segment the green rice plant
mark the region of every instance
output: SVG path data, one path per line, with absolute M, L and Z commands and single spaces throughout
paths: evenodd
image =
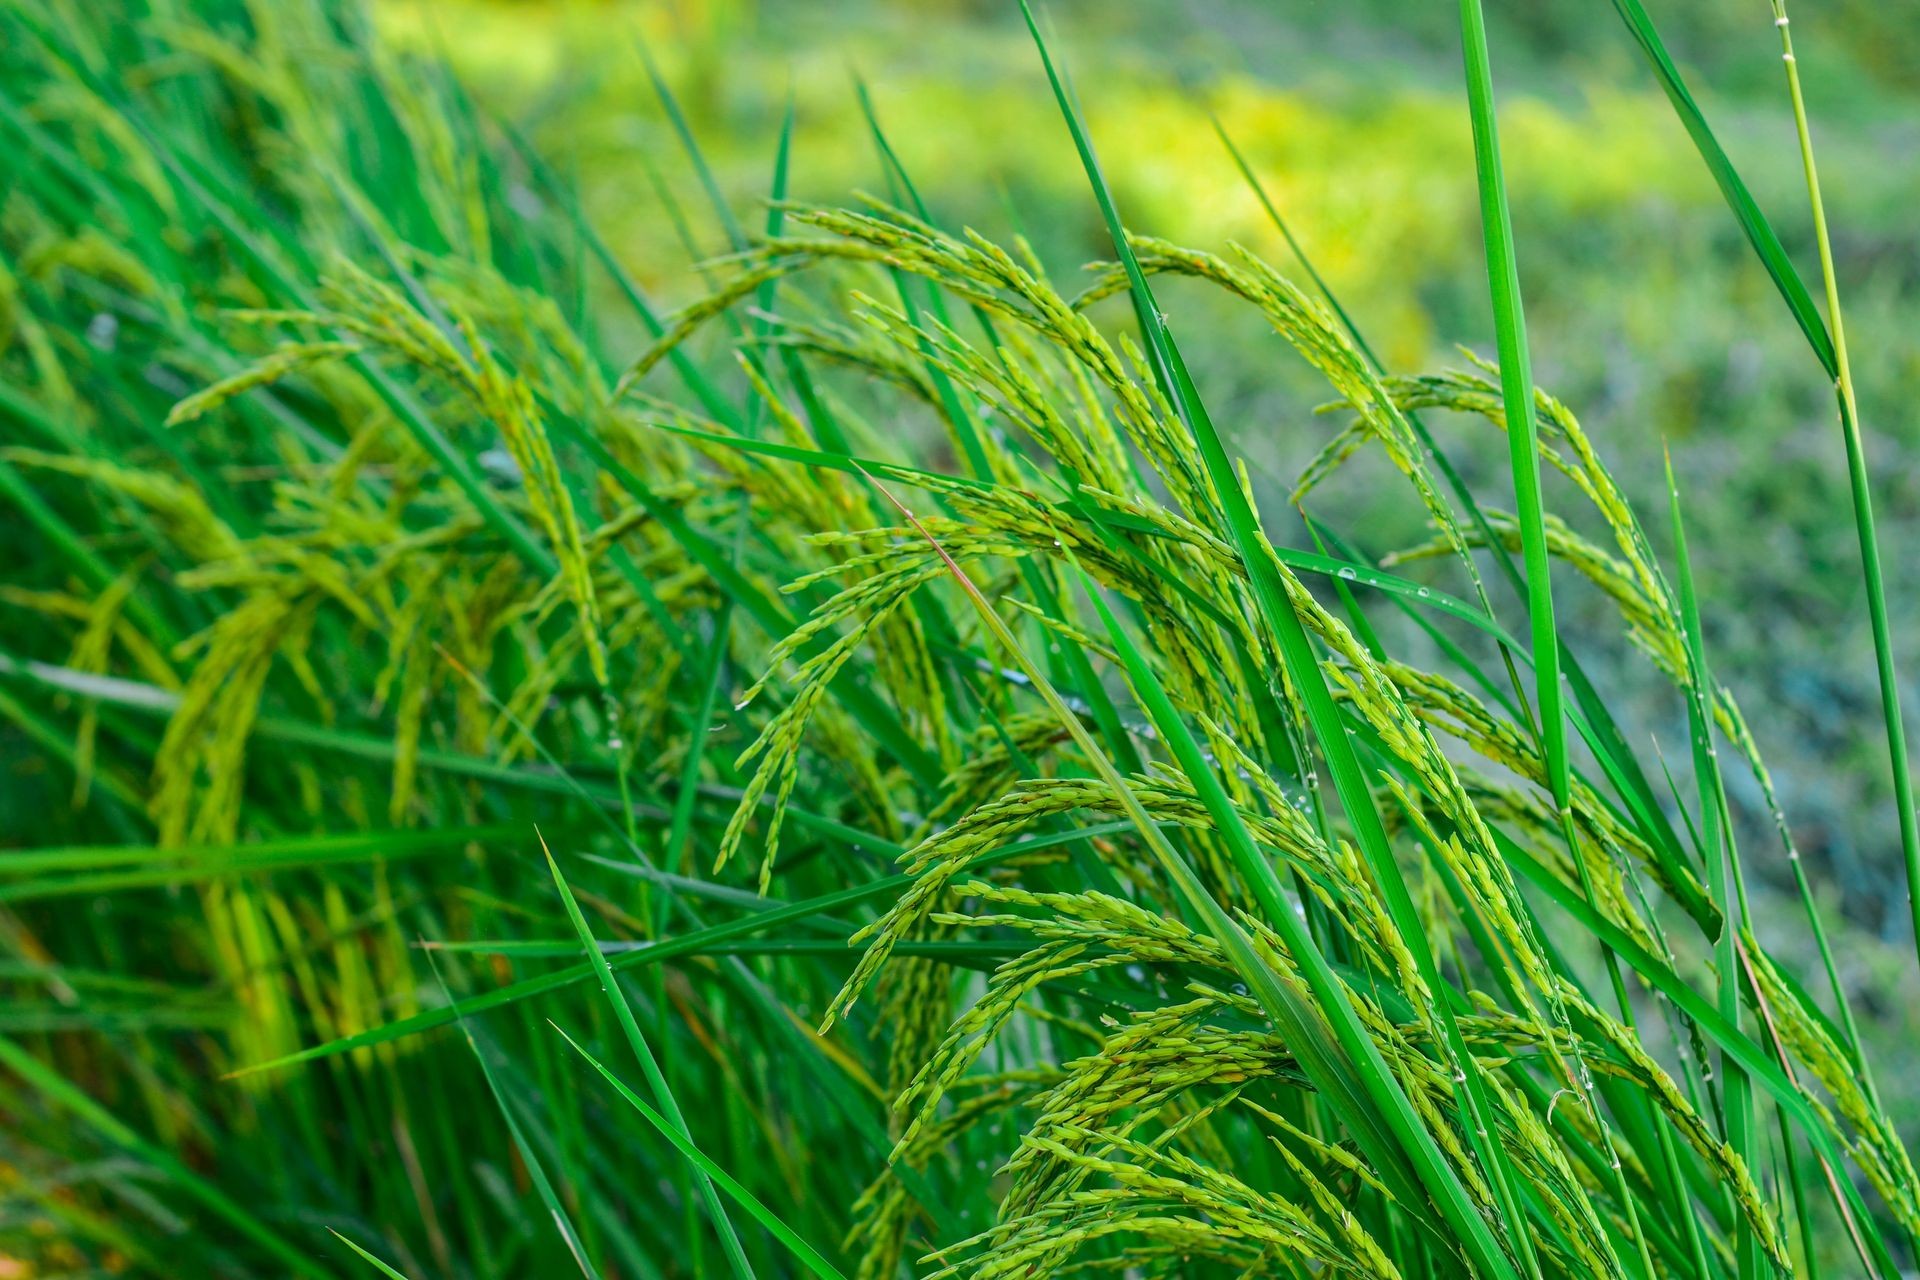
M 0 484 L 11 573 L 0 587 L 7 847 L 1 854 L 0 1259 L 28 1274 L 746 1277 L 1132 1275 L 1618 1277 L 1902 1274 L 1920 1237 L 1920 1175 L 1879 1088 L 1788 822 L 1735 693 L 1715 680 L 1674 479 L 1656 538 L 1571 407 L 1535 385 L 1481 6 L 1460 5 L 1497 360 L 1414 374 L 1386 369 L 1229 140 L 1314 291 L 1243 246 L 1188 247 L 1129 228 L 1055 44 L 1024 16 L 1113 255 L 1065 285 L 1025 240 L 945 226 L 919 192 L 866 84 L 853 87 L 889 198 L 794 199 L 807 162 L 789 99 L 755 236 L 650 45 L 636 51 L 698 199 L 674 214 L 712 249 L 684 306 L 657 306 L 524 131 L 489 115 L 438 62 L 397 55 L 341 0 L 86 6 L 23 0 L 0 12 L 0 132 L 21 157 L 0 186 Z M 1181 317 L 1204 292 L 1326 385 L 1314 454 L 1299 474 L 1256 484 L 1250 430 L 1207 399 L 1208 330 Z M 1790 86 L 1820 231 L 1831 335 L 1636 3 L 1619 7 L 1817 353 L 1831 349 L 1851 444 L 1858 434 L 1799 82 Z M 1690 795 L 1585 672 L 1555 589 L 1593 592 L 1692 738 Z M 1811 983 L 1752 910 L 1729 795 L 1747 774 L 1780 832 L 1825 980 Z M 1326 496 L 1350 468 L 1374 465 L 1430 533 L 1376 559 Z M 1501 479 L 1455 461 L 1504 442 Z

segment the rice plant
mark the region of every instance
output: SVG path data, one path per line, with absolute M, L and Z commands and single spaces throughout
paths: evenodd
M 664 194 L 713 243 L 697 298 L 670 313 L 649 300 L 540 151 L 435 62 L 396 55 L 345 0 L 97 6 L 18 0 L 0 13 L 0 289 L 6 842 L 0 872 L 8 1009 L 0 1018 L 0 1275 L 1045 1276 L 1898 1277 L 1918 1261 L 1920 1181 L 1871 1063 L 1808 876 L 1737 694 L 1714 677 L 1685 537 L 1683 493 L 1627 494 L 1571 406 L 1535 384 L 1480 2 L 1459 6 L 1494 331 L 1450 369 L 1387 369 L 1225 131 L 1226 149 L 1297 255 L 1171 243 L 1128 224 L 1079 105 L 1062 50 L 1024 13 L 1053 98 L 1037 117 L 1074 147 L 1112 254 L 1068 280 L 1017 235 L 942 224 L 859 89 L 881 195 L 792 199 L 794 112 L 768 141 L 766 199 L 750 216 L 727 205 L 666 73 L 639 51 L 693 182 Z M 1615 4 L 1840 398 L 1909 863 L 1913 820 L 1863 453 L 1802 89 L 1785 64 L 1822 250 L 1824 318 L 1636 0 Z M 1252 425 L 1210 412 L 1182 299 L 1220 295 L 1323 384 L 1312 464 L 1276 481 L 1241 460 Z M 1598 593 L 1692 734 L 1684 761 L 1622 724 L 1554 607 L 1564 590 Z M 1346 469 L 1369 465 L 1429 527 L 1425 540 L 1376 556 L 1325 495 Z M 1789 863 L 1818 967 L 1802 972 L 1755 929 L 1748 870 Z M 1778 840 L 1739 847 L 1728 779 L 1765 797 Z M 1489 448 L 1506 468 L 1481 482 L 1457 460 Z

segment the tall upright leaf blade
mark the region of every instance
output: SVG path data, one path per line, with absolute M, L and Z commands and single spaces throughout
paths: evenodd
M 699 1150 L 686 1135 L 635 1094 L 610 1071 L 556 1025 L 555 1030 L 636 1110 L 692 1164 L 704 1178 L 723 1190 L 792 1252 L 807 1269 L 822 1280 L 846 1280 L 830 1261 L 769 1209 L 738 1181 Z
M 1462 40 L 1488 274 L 1495 322 L 1516 514 L 1520 526 L 1536 683 L 1535 704 L 1549 791 L 1571 859 L 1580 870 L 1584 891 L 1592 898 L 1591 880 L 1573 827 L 1570 766 L 1560 667 L 1560 637 L 1555 618 L 1541 481 L 1535 389 L 1495 112 L 1489 52 L 1480 0 L 1460 0 Z M 1645 1275 L 1655 1270 L 1633 1195 L 1614 1151 L 1614 1139 L 1588 1087 L 1583 1096 L 1615 1172 L 1615 1191 Z M 1623 1018 L 1632 1019 L 1630 1000 L 1611 952 L 1604 953 Z M 1582 1059 L 1578 1070 L 1584 1078 L 1590 1070 Z
M 1393 855 L 1367 782 L 1306 634 L 1239 478 L 1193 384 L 1130 245 L 1086 129 L 1057 70 L 1029 5 L 1022 0 L 1022 9 L 1128 280 L 1137 318 L 1163 390 L 1195 439 L 1253 589 L 1255 602 L 1302 699 L 1341 800 L 1409 950 L 1427 974 L 1435 970 L 1432 953 Z M 1494 1237 L 1427 1129 L 1417 1120 L 1392 1077 L 1368 1073 L 1367 1082 L 1442 1213 L 1477 1266 L 1487 1276 L 1514 1276 L 1514 1264 Z M 1497 1141 L 1484 1146 L 1488 1175 L 1505 1204 L 1512 1205 L 1506 1153 Z M 1476 1135 L 1493 1132 L 1475 1078 L 1478 1065 L 1466 1054 L 1459 1064 L 1468 1077 L 1466 1095 L 1475 1116 Z M 1523 1231 L 1516 1246 L 1529 1258 L 1530 1242 Z M 1452 1027 L 1450 1012 L 1440 1009 L 1443 1026 Z
M 661 1108 L 672 1125 L 691 1141 L 687 1122 L 652 1049 L 635 1018 L 631 1008 L 590 929 L 574 895 L 550 849 L 541 836 L 541 844 L 553 882 L 600 986 Z M 755 1273 L 711 1179 L 702 1171 L 696 1170 L 700 1191 L 712 1225 L 720 1237 L 724 1251 L 735 1274 L 743 1280 L 751 1280 Z
M 1833 253 L 1805 103 L 1784 0 L 1772 0 L 1820 261 L 1833 353 L 1829 367 L 1834 379 L 1870 624 L 1898 825 L 1907 878 L 1909 911 L 1916 949 L 1920 949 L 1920 815 L 1916 814 L 1910 759 L 1895 663 L 1886 592 L 1859 415 L 1845 333 Z
M 1753 249 L 1776 286 L 1815 355 L 1830 375 L 1838 375 L 1834 345 L 1807 289 L 1770 224 L 1711 129 L 1640 0 L 1613 0 L 1613 7 L 1642 52 Z

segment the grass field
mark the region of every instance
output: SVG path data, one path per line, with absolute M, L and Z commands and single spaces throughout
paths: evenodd
M 1863 10 L 1843 42 L 1839 183 L 1819 181 L 1820 44 L 1756 5 L 1760 72 L 1722 52 L 1706 68 L 1744 87 L 1725 113 L 1636 0 L 1595 12 L 1635 82 L 1572 113 L 1535 94 L 1496 111 L 1511 48 L 1533 90 L 1572 12 L 1487 24 L 1477 0 L 1352 56 L 1411 68 L 1369 102 L 1238 72 L 1195 90 L 1128 59 L 1233 59 L 1230 29 L 1158 12 L 861 17 L 823 23 L 719 5 L 677 10 L 360 8 L 346 0 L 12 0 L 0 20 L 0 958 L 0 1276 L 1040 1276 L 1900 1277 L 1920 1265 L 1912 884 L 1920 869 L 1900 698 L 1911 432 L 1897 415 L 1907 243 L 1853 311 L 1846 200 L 1898 208 L 1903 173 L 1874 174 L 1868 126 L 1900 115 L 1905 27 Z M 1652 396 L 1639 431 L 1584 427 L 1579 395 L 1625 370 L 1736 362 L 1743 342 L 1767 357 L 1738 393 Z M 1828 751 L 1778 689 L 1780 653 L 1834 690 Z M 1817 422 L 1825 476 L 1783 476 L 1769 415 Z M 1676 236 L 1543 243 L 1527 233 L 1619 212 Z M 1785 162 L 1748 185 L 1749 125 L 1765 92 Z M 888 54 L 905 32 L 950 82 L 911 89 Z M 1611 347 L 1565 341 L 1603 276 Z M 1803 500 L 1758 508 L 1721 490 L 1731 467 Z M 1850 644 L 1826 644 L 1794 602 L 1847 609 Z M 1712 246 L 1727 275 L 1673 273 L 1686 246 Z M 1302 22 L 1286 38 L 1345 50 L 1353 32 Z M 1845 820 L 1805 822 L 1795 801 L 1824 787 Z M 1788 587 L 1749 593 L 1755 559 Z M 790 77 L 769 65 L 785 21 Z

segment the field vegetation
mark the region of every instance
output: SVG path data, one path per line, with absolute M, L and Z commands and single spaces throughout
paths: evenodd
M 1821 51 L 1776 2 L 1724 27 L 1708 6 L 1669 36 L 1638 0 L 1396 25 L 1381 3 L 1270 35 L 1409 74 L 1385 89 L 1274 87 L 1246 67 L 1195 85 L 1196 66 L 1249 53 L 1161 12 L 894 16 L 846 5 L 841 55 L 806 17 L 355 5 L 351 0 L 11 0 L 0 11 L 0 833 L 0 1275 L 772 1277 L 1043 1276 L 1885 1277 L 1920 1267 L 1910 885 L 1920 874 L 1902 707 L 1913 447 L 1897 385 L 1915 369 L 1911 235 L 1873 121 L 1899 131 L 1914 33 L 1873 6 L 1837 7 L 1838 164 L 1816 165 Z M 1541 91 L 1587 37 L 1615 42 L 1622 61 L 1578 110 Z M 904 30 L 945 83 L 908 88 L 890 54 Z M 1844 196 L 1892 239 L 1864 249 L 1836 224 Z

